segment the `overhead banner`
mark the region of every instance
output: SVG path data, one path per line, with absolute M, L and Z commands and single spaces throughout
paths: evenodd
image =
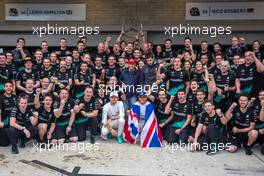
M 84 4 L 5 4 L 5 19 L 8 21 L 85 21 L 86 19 L 86 5 Z
M 214 3 L 208 2 L 200 2 L 198 3 L 186 3 L 186 20 L 263 20 L 264 18 L 264 2 L 212 2 Z

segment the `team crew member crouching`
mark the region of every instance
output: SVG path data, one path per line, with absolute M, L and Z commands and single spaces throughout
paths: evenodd
M 11 127 L 9 131 L 9 140 L 12 146 L 12 152 L 13 154 L 17 154 L 19 152 L 16 144 L 19 138 L 20 144 L 20 148 L 24 148 L 26 140 L 28 140 L 33 137 L 36 136 L 37 132 L 37 127 L 36 127 L 38 120 L 38 113 L 34 112 L 31 111 L 28 107 L 28 101 L 26 97 L 21 95 L 18 99 L 18 108 L 14 108 L 11 113 L 10 121 L 10 125 Z
M 195 134 L 195 132 L 199 122 L 199 120 L 205 112 L 204 108 L 205 96 L 205 95 L 204 91 L 200 90 L 197 90 L 196 93 L 196 99 L 192 105 L 192 107 L 193 113 L 191 122 L 190 135 L 188 139 L 188 142 L 193 142 Z M 202 138 L 199 140 L 204 139 L 206 138 Z
M 75 134 L 73 129 L 72 131 L 74 120 L 76 113 L 74 109 L 76 109 L 74 100 L 73 99 L 69 97 L 69 92 L 67 88 L 62 88 L 59 95 L 59 99 L 58 100 L 54 102 L 54 114 L 56 118 L 56 126 L 54 131 L 52 134 L 52 138 L 51 143 L 56 144 L 62 144 L 64 143 L 66 139 L 66 135 L 68 136 L 70 141 L 73 142 L 77 142 L 79 137 Z
M 41 144 L 45 142 L 46 139 L 50 140 L 51 139 L 51 135 L 53 132 L 55 128 L 55 120 L 56 120 L 53 109 L 52 105 L 53 103 L 53 96 L 50 94 L 45 95 L 43 102 L 43 104 L 41 105 L 39 100 L 39 96 L 41 92 L 41 89 L 37 89 L 36 92 L 37 97 L 35 100 L 35 108 L 38 112 L 39 116 L 38 123 L 38 129 L 39 141 Z M 42 144 L 41 146 L 43 146 Z
M 232 131 L 230 138 L 231 145 L 228 150 L 228 151 L 232 153 L 237 151 L 237 150 L 241 145 L 242 142 L 248 156 L 252 154 L 251 148 L 254 143 L 257 139 L 258 134 L 257 130 L 255 130 L 256 121 L 256 117 L 252 109 L 248 108 L 249 98 L 245 95 L 241 95 L 238 101 L 239 105 L 238 107 L 236 103 L 233 103 L 226 113 L 226 118 L 231 119 Z
M 264 90 L 259 91 L 258 100 L 254 102 L 253 106 L 254 114 L 257 116 L 256 129 L 258 132 L 258 137 L 257 142 L 261 145 L 262 145 L 261 149 L 261 153 L 264 155 L 264 124 Z
M 98 109 L 99 109 L 97 100 L 93 97 L 93 88 L 91 87 L 87 87 L 84 92 L 84 97 L 79 101 L 77 111 L 76 117 L 74 122 L 75 128 L 72 129 L 73 133 L 78 136 L 78 140 L 80 141 L 84 141 L 86 138 L 86 130 L 87 126 L 90 126 L 91 130 L 90 142 L 93 144 L 95 143 L 95 137 L 97 133 L 98 120 L 97 119 L 98 113 Z
M 7 81 L 4 86 L 4 92 L 0 97 L 0 146 L 9 146 L 8 131 L 10 127 L 9 124 L 11 111 L 17 106 L 17 98 L 13 93 L 12 95 L 13 89 L 13 82 L 11 81 Z
M 165 109 L 165 113 L 172 113 L 173 116 L 172 121 L 167 130 L 166 135 L 168 135 L 166 138 L 169 144 L 170 143 L 180 142 L 183 143 L 187 143 L 190 131 L 190 125 L 192 117 L 192 109 L 191 104 L 187 102 L 186 98 L 186 94 L 184 90 L 180 90 L 177 94 L 177 99 L 174 99 L 174 97 L 171 98 Z
M 119 144 L 123 143 L 123 139 L 122 135 L 124 130 L 125 121 L 124 118 L 125 114 L 124 110 L 124 106 L 122 102 L 123 101 L 117 101 L 118 97 L 118 93 L 114 91 L 110 93 L 110 102 L 107 103 L 103 108 L 102 123 L 103 125 L 101 129 L 101 137 L 104 139 L 111 138 L 111 136 L 117 136 L 117 140 Z
M 195 135 L 193 145 L 193 149 L 202 149 L 197 147 L 199 143 L 199 147 L 201 147 L 204 145 L 204 141 L 203 137 L 206 136 L 206 141 L 209 145 L 210 146 L 207 152 L 208 155 L 213 155 L 218 153 L 219 151 L 218 147 L 220 143 L 226 144 L 227 134 L 226 125 L 228 121 L 228 120 L 221 111 L 220 109 L 215 109 L 215 108 L 211 101 L 207 100 L 204 104 L 204 108 L 206 112 L 207 113 L 203 113 L 199 120 L 199 122 L 195 132 Z
M 170 114 L 166 114 L 165 111 L 166 105 L 168 104 L 170 97 L 169 99 L 169 95 L 167 95 L 165 90 L 159 90 L 157 98 L 150 94 L 151 93 L 150 90 L 152 89 L 149 89 L 148 95 L 148 99 L 152 102 L 154 103 L 155 111 L 155 113 L 157 117 L 159 126 L 161 129 L 162 135 L 166 141 L 166 134 L 167 128 L 169 125 L 171 121 L 172 117 Z

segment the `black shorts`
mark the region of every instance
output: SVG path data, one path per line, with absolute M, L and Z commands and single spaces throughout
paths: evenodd
M 7 128 L 0 128 L 0 146 L 8 146 L 10 142 L 9 143 L 8 133 L 8 129 L 10 128 L 5 127 Z
M 196 130 L 197 124 L 196 127 L 192 127 L 191 125 L 190 130 L 190 134 L 188 135 L 194 137 L 195 136 L 195 132 Z
M 175 127 L 171 125 L 169 125 L 166 131 L 166 134 L 165 134 L 167 142 L 170 143 L 174 143 L 178 142 L 182 143 L 186 143 L 188 142 L 188 138 L 190 133 L 190 126 L 185 127 L 180 133 L 178 136 L 175 131 L 180 128 Z
M 260 134 L 258 131 L 258 137 L 256 142 L 260 144 L 260 145 L 264 144 L 264 134 Z
M 74 137 L 78 136 L 78 141 L 84 141 L 86 139 L 86 135 L 87 123 L 82 123 L 80 124 L 75 124 L 72 128 L 72 129 L 69 133 L 69 137 Z
M 56 140 L 62 139 L 66 139 L 66 130 L 67 126 L 56 126 L 55 129 L 52 134 L 52 139 L 58 139 Z
M 231 144 L 237 146 L 237 147 L 241 147 L 241 143 L 244 145 L 246 145 L 248 141 L 249 137 L 248 138 L 248 133 L 241 133 L 237 134 L 231 134 L 230 136 L 230 140 L 229 140 Z

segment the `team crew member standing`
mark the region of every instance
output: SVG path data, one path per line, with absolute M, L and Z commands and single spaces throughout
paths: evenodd
M 99 106 L 97 100 L 94 98 L 93 93 L 93 88 L 91 87 L 87 87 L 84 92 L 84 97 L 80 100 L 78 105 L 76 117 L 74 122 L 75 128 L 73 129 L 75 134 L 77 134 L 79 142 L 80 141 L 84 141 L 86 138 L 86 130 L 87 126 L 90 126 L 91 130 L 90 142 L 93 144 L 95 143 L 95 138 L 97 131 L 98 121 L 97 119 Z
M 43 65 L 41 66 L 40 75 L 39 73 L 40 77 L 41 80 L 46 77 L 47 78 L 51 78 L 51 75 L 52 77 L 55 71 L 53 66 L 52 68 L 51 62 L 49 58 L 44 58 L 43 61 Z
M 10 74 L 11 72 L 11 77 L 8 79 L 10 79 L 14 82 L 13 85 L 14 89 L 13 87 L 13 91 L 15 91 L 15 79 L 18 71 L 18 67 L 13 61 L 13 56 L 12 52 L 8 51 L 6 53 L 6 63 L 5 61 L 6 66 L 9 71 Z
M 231 40 L 231 44 L 232 43 L 230 47 L 228 48 L 227 49 L 225 53 L 225 57 L 229 62 L 232 66 L 233 63 L 232 60 L 235 55 L 238 55 L 242 57 L 243 55 L 242 49 L 239 47 L 239 43 L 238 38 L 237 36 L 233 36 Z
M 30 57 L 26 57 L 28 58 L 25 58 L 23 62 L 24 62 L 24 66 L 25 66 L 24 70 L 18 72 L 16 79 L 16 84 L 17 90 L 21 91 L 25 91 L 26 87 L 25 89 L 26 80 L 31 78 L 32 79 L 33 79 L 35 83 L 34 88 L 36 88 L 40 86 L 39 76 L 35 70 L 33 70 L 33 61 Z
M 235 77 L 230 71 L 230 65 L 228 61 L 222 61 L 220 64 L 220 72 L 216 72 L 214 75 L 216 86 L 216 94 L 214 97 L 214 101 L 216 108 L 219 108 L 223 110 L 225 113 L 232 103 L 233 97 L 233 93 L 234 93 L 236 89 L 235 82 Z
M 67 71 L 66 65 L 66 61 L 62 60 L 61 62 L 60 60 L 60 65 L 58 66 L 60 66 L 59 70 L 55 72 L 54 78 L 55 82 L 55 91 L 58 92 L 63 88 L 67 88 L 65 89 L 70 90 L 72 83 L 72 79 L 71 75 L 72 76 L 68 70 Z
M 91 86 L 95 87 L 96 79 L 95 75 L 92 71 L 88 66 L 88 63 L 84 62 L 82 62 L 80 66 L 80 71 L 77 72 L 74 77 L 75 85 L 74 91 L 75 97 L 75 99 L 81 99 L 83 97 L 85 88 L 86 87 L 90 85 L 93 85 Z
M 264 71 L 264 66 L 255 55 L 255 53 L 249 51 L 245 53 L 245 63 L 240 65 L 237 69 L 236 82 L 236 93 L 239 94 L 250 94 L 252 93 L 253 85 L 253 81 L 255 72 L 263 73 Z
M 170 63 L 171 58 L 173 58 L 177 56 L 177 52 L 173 50 L 172 49 L 172 43 L 171 39 L 166 39 L 165 42 L 165 52 L 164 50 L 161 54 L 161 59 L 167 63 Z
M 125 111 L 129 110 L 132 104 L 133 104 L 137 101 L 137 97 L 135 89 L 137 88 L 137 85 L 140 85 L 140 71 L 135 68 L 135 63 L 134 59 L 130 59 L 128 62 L 128 68 L 121 72 L 120 80 L 123 86 L 124 86 L 126 98 L 124 102 Z
M 12 79 L 12 74 L 11 69 L 10 71 L 6 65 L 6 56 L 4 54 L 0 54 L 0 94 L 4 89 L 4 85 L 5 81 Z
M 147 86 L 151 87 L 153 83 L 158 79 L 156 79 L 157 77 L 157 71 L 159 67 L 159 65 L 155 60 L 154 62 L 153 55 L 151 54 L 147 54 L 146 57 L 146 63 L 141 70 L 141 85 L 144 86 L 144 90 Z
M 190 79 L 192 80 L 196 80 L 199 86 L 198 88 L 200 89 L 198 90 L 207 91 L 208 88 L 207 87 L 205 80 L 203 79 L 205 75 L 205 69 L 203 67 L 202 63 L 200 61 L 196 61 L 195 65 L 195 69 L 194 72 L 191 72 Z
M 113 76 L 117 77 L 117 79 L 119 79 L 121 72 L 120 73 L 120 68 L 116 63 L 115 57 L 111 55 L 111 56 L 108 57 L 108 64 L 105 68 L 105 74 L 104 79 L 105 77 L 105 82 L 107 82 L 111 79 L 109 78 Z
M 173 63 L 173 67 L 168 68 L 164 74 L 163 72 L 160 76 L 158 72 L 158 77 L 169 81 L 169 87 L 168 91 L 170 95 L 176 95 L 178 91 L 183 90 L 185 90 L 186 94 L 188 94 L 190 85 L 189 78 L 189 76 L 187 72 L 181 68 L 181 62 L 180 58 L 175 58 Z
M 258 92 L 259 92 L 263 89 L 262 85 L 264 85 L 264 77 L 262 73 L 255 72 L 253 84 L 253 94 L 254 96 L 258 96 Z M 253 52 L 254 52 L 256 57 L 259 59 L 262 64 L 264 64 L 264 51 L 259 49 L 261 48 L 261 46 L 260 41 L 256 40 L 255 40 L 252 45 Z
M 17 98 L 13 93 L 12 95 L 13 89 L 13 84 L 11 81 L 7 81 L 5 84 L 4 89 L 4 93 L 0 95 L 0 146 L 9 146 L 8 131 L 10 127 L 10 125 L 9 124 L 11 111 L 17 106 Z
M 200 60 L 204 54 L 205 55 L 207 56 L 209 65 L 213 62 L 213 54 L 212 52 L 208 50 L 208 42 L 204 40 L 205 41 L 202 41 L 200 45 L 201 49 L 201 51 L 197 52 L 197 60 Z
M 26 97 L 21 95 L 18 99 L 18 108 L 14 108 L 11 113 L 10 121 L 10 125 L 11 127 L 9 130 L 9 140 L 12 146 L 12 153 L 17 155 L 18 151 L 17 146 L 16 144 L 19 138 L 20 144 L 20 148 L 24 148 L 26 140 L 27 140 L 34 137 L 37 133 L 37 127 L 36 127 L 38 120 L 38 114 L 34 112 L 30 111 L 32 110 L 28 108 L 28 101 Z
M 34 101 L 36 94 L 34 90 L 34 80 L 32 79 L 27 79 L 26 82 L 25 89 L 26 87 L 25 92 L 24 92 L 19 95 L 23 95 L 26 96 L 26 97 L 28 101 L 28 108 L 33 110 L 35 108 L 34 105 Z

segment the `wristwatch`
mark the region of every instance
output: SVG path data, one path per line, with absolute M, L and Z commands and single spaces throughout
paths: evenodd
M 22 127 L 21 131 L 24 131 L 26 128 L 27 127 Z

